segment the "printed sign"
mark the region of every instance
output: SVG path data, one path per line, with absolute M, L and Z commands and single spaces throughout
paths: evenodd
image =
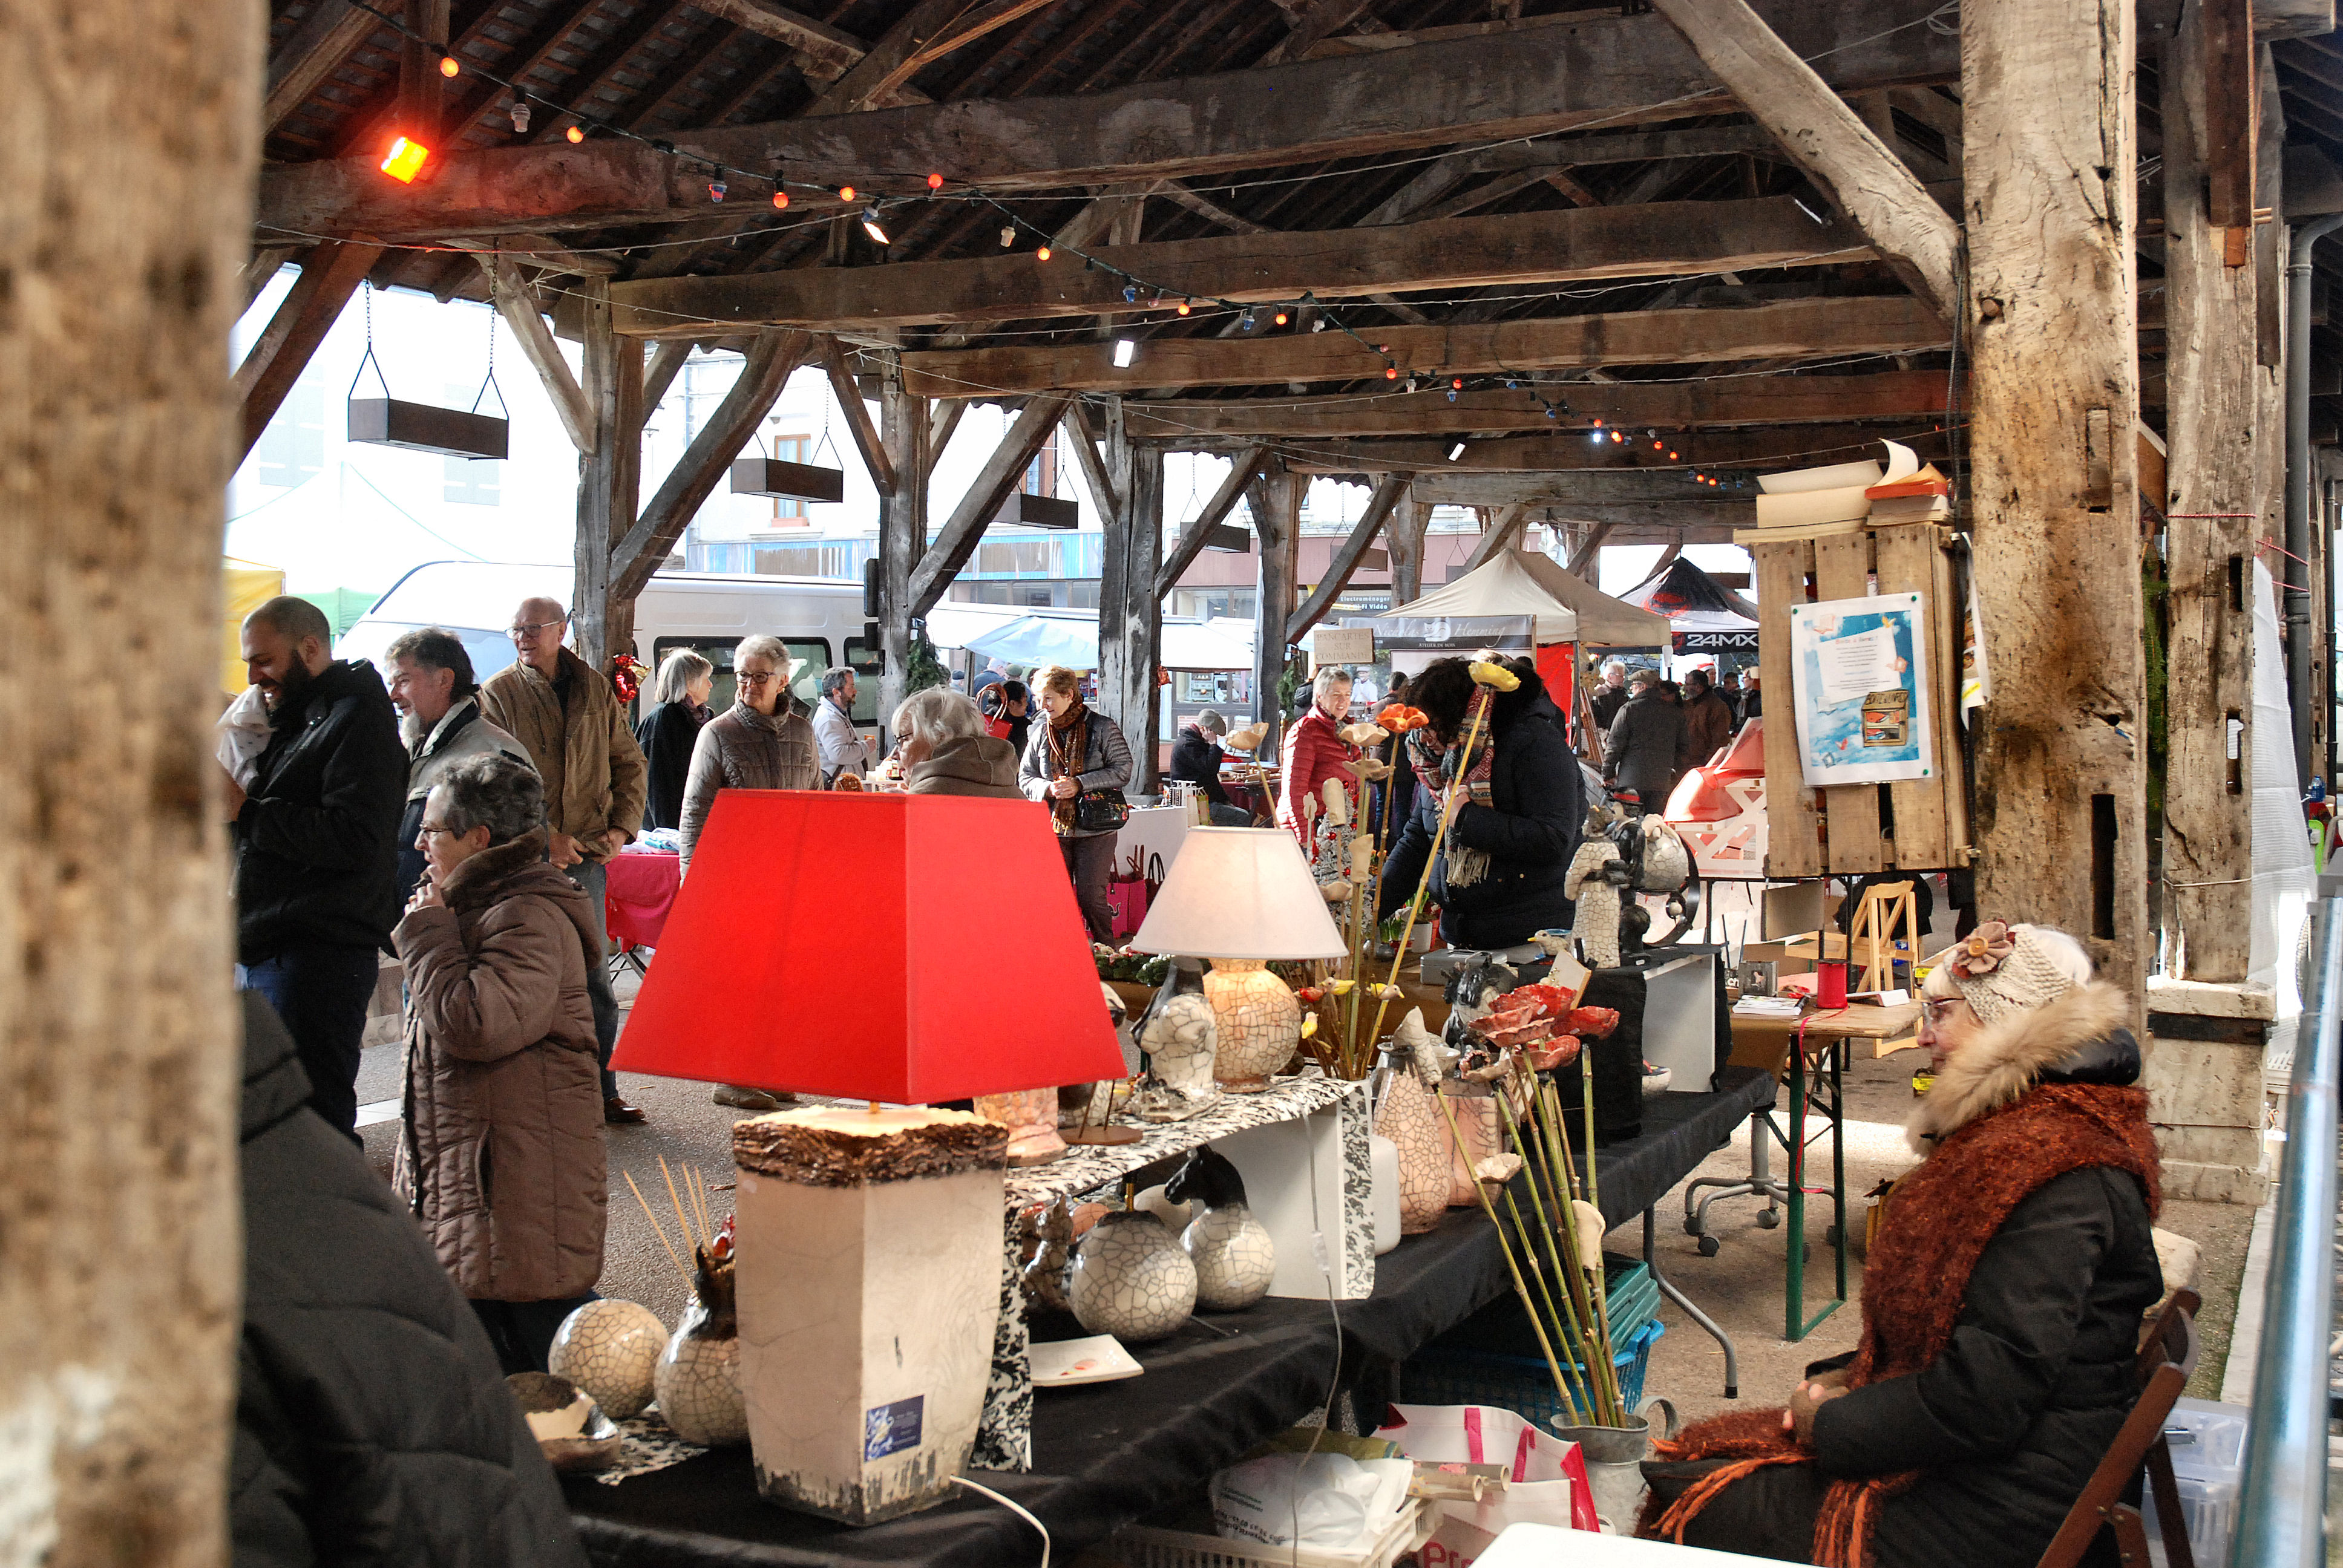
M 1934 751 L 1930 723 L 1926 625 L 1921 595 L 1908 592 L 1790 607 L 1794 708 L 1804 782 L 1812 788 L 1925 779 L 1933 776 Z
M 918 1445 L 921 1440 L 924 1398 L 921 1394 L 868 1410 L 865 1418 L 864 1459 L 871 1462 Z

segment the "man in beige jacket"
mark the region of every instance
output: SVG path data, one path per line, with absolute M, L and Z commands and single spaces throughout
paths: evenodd
M 648 767 L 608 679 L 562 646 L 569 618 L 558 601 L 534 597 L 518 606 L 510 629 L 518 661 L 485 681 L 478 697 L 481 714 L 526 746 L 544 783 L 550 839 L 548 858 L 586 891 L 598 910 L 603 907 L 608 859 L 631 839 L 643 819 Z M 600 1060 L 605 1118 L 609 1123 L 640 1123 L 644 1114 L 622 1099 L 608 1064 L 618 1030 L 618 1010 L 605 965 L 597 963 L 588 978 Z

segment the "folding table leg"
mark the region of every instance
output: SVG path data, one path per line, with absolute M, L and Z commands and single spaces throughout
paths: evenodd
M 1737 1352 L 1731 1337 L 1664 1275 L 1655 1254 L 1655 1204 L 1643 1211 L 1644 1260 L 1657 1289 L 1675 1303 L 1721 1346 L 1725 1359 L 1725 1398 L 1737 1399 Z

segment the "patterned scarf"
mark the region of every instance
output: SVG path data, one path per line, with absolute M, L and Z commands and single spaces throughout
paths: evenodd
M 2016 1205 L 2040 1187 L 2072 1170 L 2098 1165 L 2126 1171 L 2144 1181 L 2151 1217 L 2161 1208 L 2157 1161 L 2143 1090 L 2100 1085 L 2045 1084 L 1949 1134 L 1928 1159 L 1897 1184 L 1863 1275 L 1863 1334 L 1846 1379 L 1849 1389 L 1914 1374 L 1931 1364 L 1952 1337 L 1974 1265 Z M 1687 1523 L 1726 1486 L 1765 1466 L 1814 1462 L 1815 1452 L 1785 1430 L 1779 1407 L 1719 1416 L 1687 1428 L 1674 1442 L 1654 1444 L 1658 1456 L 1674 1461 L 1725 1460 L 1662 1511 L 1656 1494 L 1637 1533 L 1682 1543 Z M 1884 1500 L 1908 1490 L 1925 1473 L 1913 1471 L 1864 1480 L 1830 1482 L 1817 1516 L 1812 1562 L 1825 1568 L 1866 1568 L 1871 1530 Z
M 1473 737 L 1472 755 L 1463 778 L 1472 804 L 1493 805 L 1492 784 L 1495 742 L 1489 715 L 1494 694 L 1489 688 L 1476 686 L 1457 740 L 1443 749 L 1429 726 L 1408 732 L 1406 739 L 1410 759 L 1419 777 L 1443 789 L 1456 782 L 1466 735 Z M 1444 847 L 1445 885 L 1452 888 L 1470 887 L 1485 879 L 1492 863 L 1486 851 L 1465 848 L 1456 839 L 1453 823 Z
M 1087 755 L 1089 709 L 1078 697 L 1062 716 L 1051 720 L 1046 741 L 1052 779 L 1077 777 L 1083 771 Z M 1051 800 L 1053 830 L 1061 837 L 1074 832 L 1080 791 L 1073 796 Z

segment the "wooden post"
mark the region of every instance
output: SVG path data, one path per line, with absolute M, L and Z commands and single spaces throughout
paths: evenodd
M 882 358 L 879 445 L 894 482 L 890 490 L 882 489 L 880 502 L 879 576 L 880 637 L 885 665 L 880 680 L 879 721 L 883 728 L 908 692 L 906 682 L 911 647 L 911 574 L 927 547 L 928 439 L 930 427 L 927 400 L 904 392 L 899 355 L 890 350 Z M 851 393 L 859 408 L 860 396 L 849 379 L 841 397 Z
M 1412 490 L 1393 510 L 1386 528 L 1393 608 L 1408 604 L 1422 596 L 1426 537 L 1433 506 L 1414 501 Z
M 1970 241 L 1966 308 L 1972 355 L 1971 478 L 1976 578 L 1992 692 L 1978 726 L 1978 897 L 1985 918 L 2051 923 L 2083 940 L 2104 976 L 2138 1000 L 2146 953 L 2146 831 L 2141 729 L 2145 722 L 2137 495 L 2134 11 L 2129 0 L 1966 0 L 1962 14 L 1965 196 Z
M 226 1562 L 226 1503 L 243 1262 L 236 1171 L 241 1032 L 230 989 L 233 923 L 211 720 L 219 709 L 221 501 L 236 450 L 236 409 L 224 373 L 250 234 L 265 12 L 249 5 L 196 0 L 166 16 L 129 0 L 10 11 L 0 81 L 14 126 L 12 176 L 0 188 L 0 266 L 14 306 L 0 312 L 0 437 L 8 454 L 8 504 L 0 510 L 0 604 L 14 636 L 79 666 L 93 710 L 17 681 L 0 693 L 6 782 L 0 794 L 0 1563 L 200 1568 Z
M 572 647 L 581 659 L 606 675 L 610 653 L 633 647 L 633 598 L 612 595 L 612 553 L 635 520 L 639 489 L 644 351 L 641 340 L 617 337 L 612 331 L 607 279 L 596 277 L 580 282 L 583 322 L 582 389 L 595 417 L 594 451 L 580 456 L 571 617 Z
M 2250 929 L 2251 562 L 2259 508 L 2257 419 L 2262 383 L 2276 379 L 2257 363 L 2257 268 L 2228 265 L 2228 229 L 2214 223 L 2207 206 L 2212 128 L 2207 120 L 2207 6 L 2187 4 L 2161 68 L 2165 167 L 2167 496 L 2167 671 L 2164 864 L 2167 920 L 2178 939 L 2170 948 L 2169 972 L 2184 980 L 2235 983 L 2247 978 Z
M 1307 479 L 1276 459 L 1266 467 L 1255 491 L 1254 523 L 1259 550 L 1255 613 L 1254 719 L 1270 721 L 1273 735 L 1282 728 L 1277 687 L 1286 668 L 1285 624 L 1294 607 L 1297 588 L 1301 502 Z
M 1140 447 L 1130 440 L 1124 428 L 1121 398 L 1107 401 L 1105 467 L 1115 496 L 1104 519 L 1099 614 L 1099 697 L 1105 712 L 1121 727 L 1135 760 L 1131 791 L 1152 792 L 1157 770 L 1160 706 L 1155 679 L 1161 644 L 1161 602 L 1154 590 L 1161 555 L 1162 454 L 1160 448 Z

